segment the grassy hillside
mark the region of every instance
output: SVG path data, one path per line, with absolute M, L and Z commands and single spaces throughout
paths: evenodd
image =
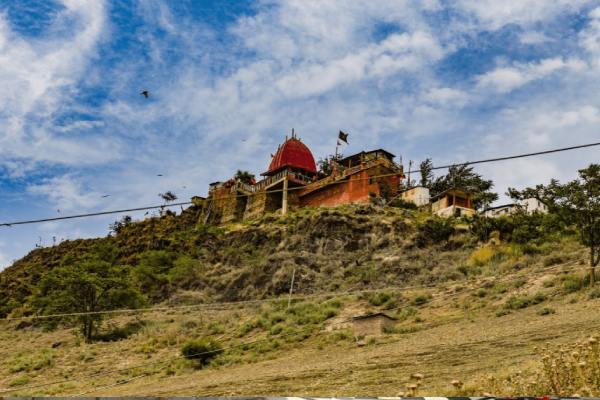
M 151 267 L 158 285 L 142 287 L 149 307 L 156 303 L 166 309 L 132 315 L 115 315 L 104 322 L 94 343 L 85 343 L 69 320 L 55 326 L 20 321 L 0 322 L 0 388 L 15 389 L 17 394 L 77 395 L 93 390 L 93 395 L 341 395 L 455 394 L 599 394 L 600 384 L 584 372 L 598 373 L 598 347 L 589 337 L 598 333 L 600 290 L 587 287 L 585 273 L 586 252 L 567 228 L 555 225 L 551 217 L 502 220 L 492 227 L 473 221 L 432 219 L 425 213 L 393 207 L 349 206 L 332 209 L 303 209 L 283 218 L 271 214 L 251 223 L 217 227 L 200 224 L 194 207 L 179 216 L 170 215 L 130 224 L 113 237 L 67 242 L 53 248 L 37 249 L 0 274 L 0 301 L 5 315 L 18 316 L 37 312 L 28 299 L 42 277 L 53 268 L 70 265 L 90 253 L 105 252 L 113 264 L 124 265 L 137 285 L 139 273 Z M 356 341 L 348 321 L 352 316 L 381 309 L 398 318 L 397 325 L 379 337 Z M 180 356 L 186 342 L 208 340 L 225 349 L 203 367 Z M 270 298 L 282 295 L 280 300 L 202 307 L 206 303 Z M 296 272 L 295 299 L 288 310 L 286 296 L 294 268 Z M 65 383 L 27 389 L 51 380 Z M 562 371 L 560 376 L 550 375 L 553 370 Z
M 449 252 L 439 250 L 463 248 L 469 237 L 458 235 L 447 241 L 450 232 L 442 233 L 440 240 L 429 237 L 429 233 L 418 229 L 428 216 L 411 211 L 392 208 L 348 207 L 330 210 L 306 209 L 294 213 L 285 218 L 269 215 L 251 223 L 217 227 L 198 223 L 197 211 L 192 207 L 179 216 L 169 215 L 133 223 L 122 228 L 116 236 L 89 240 L 68 241 L 54 247 L 36 249 L 0 274 L 0 315 L 7 315 L 13 308 L 22 306 L 43 275 L 59 265 L 69 265 L 102 247 L 113 255 L 112 263 L 128 266 L 133 272 L 141 261 L 165 264 L 166 291 L 159 293 L 149 293 L 151 301 L 162 301 L 180 289 L 197 291 L 210 300 L 236 300 L 266 297 L 284 293 L 288 290 L 292 269 L 297 268 L 299 272 L 298 291 L 306 293 L 405 283 L 409 281 L 432 282 L 448 277 L 442 274 L 453 274 L 452 267 L 458 263 L 466 250 Z

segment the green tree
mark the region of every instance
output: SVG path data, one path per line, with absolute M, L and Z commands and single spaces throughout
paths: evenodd
M 343 158 L 343 156 L 340 152 L 336 155 L 330 155 L 324 158 L 320 158 L 317 163 L 318 171 L 320 173 L 327 176 L 331 175 L 333 171 L 331 163 L 333 162 L 337 162 Z
M 431 158 L 428 158 L 420 163 L 420 173 L 421 177 L 420 182 L 420 186 L 429 188 L 434 180 L 433 165 Z
M 112 224 L 109 225 L 109 227 L 110 231 L 116 233 L 114 234 L 119 234 L 122 230 L 124 228 L 131 225 L 133 221 L 131 216 L 127 215 L 126 215 L 121 218 L 121 220 L 116 221 Z
M 179 287 L 189 289 L 199 282 L 200 278 L 200 270 L 201 266 L 198 260 L 196 260 L 187 255 L 181 255 L 174 261 L 173 266 L 168 273 L 169 284 L 174 287 Z
M 576 225 L 579 235 L 580 242 L 589 249 L 590 284 L 595 284 L 595 268 L 600 262 L 600 164 L 592 164 L 586 168 L 579 170 L 579 178 L 561 185 L 558 180 L 553 179 L 548 185 L 538 185 L 534 188 L 529 188 L 519 191 L 510 187 L 507 194 L 516 199 L 536 198 L 547 206 L 550 212 L 554 213 L 567 223 Z
M 158 301 L 167 297 L 171 290 L 168 273 L 173 268 L 176 255 L 172 252 L 161 250 L 150 250 L 141 254 L 138 265 L 133 268 L 131 272 L 133 280 L 145 295 L 152 301 Z
M 433 194 L 441 193 L 449 189 L 454 188 L 461 189 L 472 194 L 473 198 L 473 204 L 475 209 L 480 209 L 486 207 L 494 201 L 498 199 L 498 194 L 491 190 L 495 184 L 490 180 L 486 180 L 480 175 L 474 172 L 472 167 L 464 165 L 456 165 L 450 167 L 447 174 L 436 178 L 430 185 L 430 189 Z
M 116 266 L 94 254 L 83 260 L 57 267 L 44 276 L 41 280 L 32 296 L 31 304 L 40 314 L 92 313 L 123 308 L 136 308 L 144 304 L 144 298 L 131 283 L 126 267 Z M 92 342 L 102 320 L 103 314 L 84 314 L 65 317 L 66 319 L 75 320 L 79 325 L 83 336 L 86 342 Z
M 235 173 L 234 179 L 243 182 L 243 183 L 250 184 L 255 181 L 255 175 L 251 173 L 248 171 L 237 170 L 236 175 Z

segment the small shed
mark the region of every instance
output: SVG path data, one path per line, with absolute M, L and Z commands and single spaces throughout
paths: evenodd
M 378 312 L 352 317 L 352 325 L 355 337 L 378 336 L 382 334 L 386 329 L 394 326 L 396 322 L 396 318 L 390 316 L 382 312 Z

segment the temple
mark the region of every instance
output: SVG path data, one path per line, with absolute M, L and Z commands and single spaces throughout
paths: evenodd
M 253 219 L 269 212 L 280 212 L 285 215 L 290 209 L 306 206 L 334 206 L 351 203 L 366 203 L 389 199 L 398 195 L 404 178 L 402 166 L 395 163 L 393 154 L 383 149 L 364 151 L 339 160 L 330 162 L 327 174 L 318 171 L 312 152 L 298 137 L 293 134 L 278 147 L 266 171 L 261 174 L 262 179 L 257 182 L 251 179 L 231 179 L 225 182 L 215 182 L 209 185 L 208 198 L 203 203 L 205 222 L 223 223 Z

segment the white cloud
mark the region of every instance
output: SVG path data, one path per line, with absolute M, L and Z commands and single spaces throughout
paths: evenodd
M 562 14 L 579 10 L 582 7 L 593 2 L 589 0 L 556 0 L 552 1 L 536 0 L 502 1 L 494 0 L 458 0 L 453 3 L 455 7 L 467 13 L 475 18 L 484 28 L 491 29 L 497 29 L 507 24 L 517 24 L 527 26 L 536 22 L 550 19 Z
M 71 175 L 64 175 L 48 179 L 42 183 L 29 185 L 27 191 L 34 195 L 41 195 L 49 199 L 56 208 L 62 212 L 80 209 L 89 209 L 100 204 L 102 193 L 96 192 L 84 186 L 81 180 Z
M 519 39 L 522 44 L 531 45 L 535 45 L 544 43 L 552 41 L 552 39 L 543 33 L 538 31 L 527 31 L 519 35 Z
M 499 92 L 504 93 L 509 92 L 526 84 L 535 80 L 542 79 L 560 70 L 568 70 L 581 71 L 586 68 L 586 64 L 580 60 L 576 59 L 549 58 L 534 63 L 522 64 L 518 64 L 508 67 L 501 67 L 483 74 L 477 78 L 479 87 L 494 89 Z
M 97 66 L 93 61 L 108 29 L 119 35 L 119 26 L 110 26 L 103 3 L 70 1 L 68 9 L 54 21 L 54 32 L 69 31 L 69 35 L 47 35 L 32 41 L 14 33 L 5 17 L 0 17 L 0 83 L 8 95 L 0 101 L 0 157 L 13 177 L 25 176 L 43 161 L 81 169 L 29 185 L 27 195 L 36 197 L 36 215 L 44 216 L 58 208 L 72 212 L 156 204 L 158 192 L 172 190 L 182 199 L 206 192 L 206 182 L 227 178 L 238 168 L 260 173 L 268 166 L 270 154 L 293 127 L 318 158 L 334 151 L 336 131 L 341 128 L 351 132 L 351 144 L 344 149 L 346 154 L 381 145 L 406 159 L 431 156 L 436 163 L 538 150 L 593 140 L 599 116 L 598 84 L 585 63 L 600 59 L 600 25 L 596 25 L 595 10 L 569 57 L 546 44 L 548 36 L 559 42 L 558 34 L 548 32 L 543 23 L 581 6 L 584 2 L 490 1 L 452 3 L 450 13 L 437 1 L 380 0 L 335 2 L 311 0 L 265 1 L 255 4 L 255 14 L 240 17 L 222 30 L 214 30 L 200 21 L 174 14 L 167 2 L 145 2 L 135 7 L 147 24 L 131 31 L 144 56 L 120 54 L 120 63 Z M 474 78 L 470 65 L 444 65 L 445 56 L 477 44 L 464 39 L 508 24 L 519 24 L 520 43 L 538 47 L 544 57 L 529 63 L 514 62 L 508 54 L 491 69 Z M 543 182 L 552 175 L 563 178 L 590 158 L 583 157 L 535 159 L 478 167 L 503 192 L 507 185 L 520 186 Z M 107 219 L 89 219 L 31 228 L 34 235 L 82 237 L 106 233 Z M 93 115 L 93 120 L 56 121 L 54 114 L 84 106 L 71 103 L 83 84 L 102 86 L 110 100 L 81 112 Z M 549 85 L 531 85 L 532 90 L 511 97 L 511 91 L 541 79 Z M 142 83 L 152 92 L 148 102 L 138 96 Z M 21 244 L 5 254 L 22 254 L 28 246 Z M 466 77 L 443 73 L 458 67 Z
M 326 63 L 296 68 L 290 73 L 283 75 L 276 83 L 277 88 L 288 97 L 314 95 L 319 95 L 341 84 L 352 83 L 367 79 L 384 78 L 400 71 L 416 72 L 419 68 L 423 68 L 440 59 L 444 52 L 434 38 L 423 32 L 418 31 L 412 34 L 393 34 L 380 43 L 372 45 L 338 59 L 332 60 Z
M 447 87 L 441 87 L 439 88 L 432 88 L 425 94 L 424 98 L 425 100 L 434 104 L 445 105 L 443 106 L 450 105 L 460 107 L 464 106 L 469 100 L 469 94 L 463 91 Z
M 592 62 L 596 67 L 600 67 L 600 7 L 597 7 L 588 14 L 590 20 L 585 29 L 580 32 L 579 37 L 581 46 L 587 53 L 590 57 Z
M 4 128 L 0 132 L 0 158 L 25 158 L 38 162 L 77 164 L 85 161 L 96 162 L 107 159 L 92 148 L 98 144 L 79 138 L 72 140 L 58 138 L 54 135 L 53 114 L 69 106 L 70 99 L 77 91 L 77 85 L 84 74 L 90 60 L 95 54 L 96 48 L 104 32 L 106 12 L 103 1 L 97 0 L 86 1 L 64 0 L 65 9 L 58 13 L 54 20 L 47 36 L 42 39 L 25 39 L 12 30 L 6 16 L 0 14 L 0 87 L 4 88 L 0 101 L 0 122 Z M 107 153 L 112 158 L 115 152 Z

